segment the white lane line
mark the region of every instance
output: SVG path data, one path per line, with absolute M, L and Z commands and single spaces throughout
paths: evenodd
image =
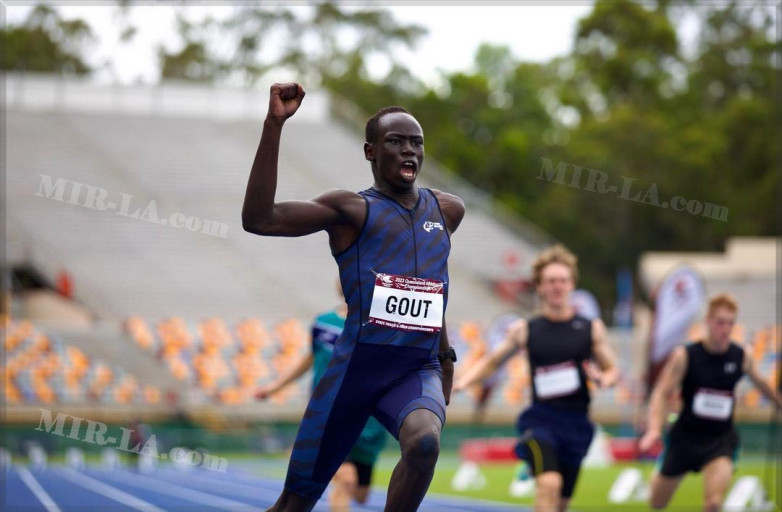
M 121 481 L 125 484 L 180 498 L 189 501 L 194 501 L 208 506 L 212 506 L 218 508 L 223 508 L 227 507 L 232 508 L 240 507 L 240 510 L 244 510 L 256 512 L 264 512 L 266 508 L 261 509 L 250 505 L 246 503 L 228 499 L 169 482 L 165 483 L 159 481 L 148 477 L 132 474 L 123 474 Z M 107 473 L 106 478 L 114 480 L 113 475 Z
M 166 512 L 165 510 L 157 507 L 152 504 L 99 481 L 68 468 L 58 471 L 64 478 L 91 491 L 95 492 L 135 509 L 144 512 Z
M 187 474 L 180 478 L 172 472 L 161 472 L 161 476 L 167 476 L 166 480 L 167 482 L 187 488 L 191 488 L 189 484 L 195 485 L 202 489 L 211 490 L 239 497 L 247 497 L 257 499 L 267 499 L 275 502 L 282 490 L 282 486 L 280 481 L 279 489 L 265 489 L 257 485 L 256 486 L 231 482 L 226 479 L 215 479 L 203 477 L 193 473 Z M 184 483 L 179 483 L 183 478 L 187 478 Z
M 17 471 L 20 477 L 27 486 L 39 501 L 41 502 L 48 512 L 62 512 L 61 510 L 48 493 L 44 490 L 36 479 L 29 471 L 29 470 L 23 467 L 18 467 Z
M 282 482 L 274 481 L 275 485 L 279 484 L 279 489 L 265 489 L 258 486 L 258 484 L 268 485 L 273 480 L 266 478 L 242 475 L 232 475 L 236 478 L 241 478 L 244 483 L 231 482 L 227 479 L 216 480 L 194 472 L 186 473 L 188 481 L 184 484 L 175 481 L 181 473 L 168 470 L 160 474 L 171 476 L 166 482 L 189 488 L 186 483 L 192 483 L 203 489 L 212 487 L 215 491 L 239 497 L 245 497 L 253 499 L 268 499 L 275 503 L 282 491 Z M 351 510 L 358 512 L 376 512 L 377 508 L 369 508 L 352 502 Z M 326 499 L 325 494 L 315 507 L 324 505 Z M 385 489 L 378 489 L 385 496 Z M 197 483 L 193 480 L 202 480 Z M 313 510 L 321 510 L 319 507 Z

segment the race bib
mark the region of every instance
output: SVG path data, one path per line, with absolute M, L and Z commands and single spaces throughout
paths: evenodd
M 371 323 L 400 330 L 433 333 L 439 332 L 442 328 L 443 312 L 443 295 L 444 283 L 440 281 L 381 273 L 376 275 L 376 279 L 368 321 Z
M 571 361 L 550 366 L 536 368 L 536 372 L 534 378 L 535 387 L 537 394 L 540 399 L 548 399 L 571 394 L 578 390 L 580 386 L 580 382 L 578 372 L 575 364 Z
M 731 416 L 734 398 L 732 393 L 726 391 L 716 390 L 705 388 L 700 388 L 696 393 L 693 400 L 693 410 L 694 414 L 705 419 L 718 420 L 726 420 Z

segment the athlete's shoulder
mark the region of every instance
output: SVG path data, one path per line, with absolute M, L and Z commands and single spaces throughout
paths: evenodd
M 315 201 L 325 204 L 336 206 L 343 206 L 352 202 L 363 202 L 362 196 L 356 192 L 344 189 L 329 189 L 323 192 L 315 198 Z
M 685 345 L 680 345 L 674 348 L 671 353 L 670 360 L 677 364 L 683 364 L 688 362 L 691 352 L 691 351 L 697 343 L 690 343 Z
M 459 197 L 455 195 L 435 189 L 430 189 L 438 203 L 442 214 L 448 224 L 448 228 L 450 232 L 454 232 L 460 224 L 465 214 L 466 208 L 463 200 Z
M 737 356 L 743 356 L 746 351 L 744 346 L 740 343 L 735 341 L 731 341 L 729 347 L 729 351 L 730 355 Z
M 581 329 L 587 326 L 594 326 L 603 323 L 599 318 L 593 318 L 591 319 L 585 316 L 575 313 L 571 320 L 571 325 L 577 329 Z

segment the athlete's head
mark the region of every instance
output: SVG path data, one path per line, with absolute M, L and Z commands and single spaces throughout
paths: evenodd
M 546 305 L 550 307 L 560 309 L 568 306 L 570 294 L 574 289 L 578 277 L 577 262 L 577 257 L 563 246 L 558 244 L 543 251 L 533 263 L 533 280 L 539 295 Z
M 406 109 L 396 106 L 382 108 L 368 120 L 365 131 L 366 141 L 364 146 L 365 158 L 370 161 L 376 184 L 400 191 L 412 188 L 422 165 L 424 156 L 423 137 L 423 131 L 419 123 Z
M 730 342 L 731 333 L 734 327 L 738 310 L 738 305 L 734 298 L 728 294 L 723 293 L 713 296 L 709 301 L 706 319 L 706 323 L 708 334 L 708 341 L 714 349 L 721 351 L 726 350 Z

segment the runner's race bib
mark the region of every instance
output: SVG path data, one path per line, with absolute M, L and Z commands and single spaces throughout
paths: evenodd
M 692 409 L 694 414 L 702 418 L 714 420 L 727 420 L 731 415 L 733 407 L 733 394 L 726 391 L 716 390 L 705 388 L 700 388 L 695 394 Z
M 439 332 L 442 328 L 443 312 L 443 296 L 444 282 L 419 278 L 377 273 L 368 322 L 371 323 L 400 330 L 433 333 Z
M 536 368 L 536 372 L 534 378 L 535 388 L 539 399 L 549 399 L 571 394 L 578 390 L 580 386 L 580 382 L 578 372 L 574 362 L 569 361 L 567 362 L 550 366 Z

